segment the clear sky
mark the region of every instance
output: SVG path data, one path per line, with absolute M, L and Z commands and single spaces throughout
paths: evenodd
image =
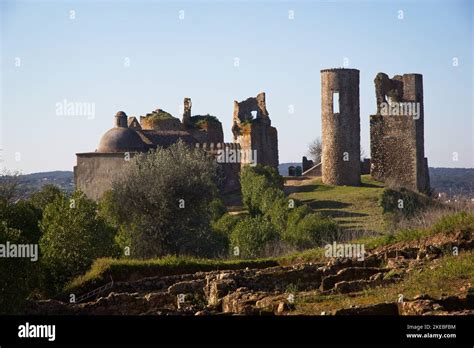
M 225 141 L 232 142 L 231 125 L 234 100 L 242 100 L 265 91 L 272 124 L 278 128 L 280 162 L 301 161 L 309 142 L 321 134 L 320 69 L 345 66 L 360 69 L 361 146 L 369 154 L 369 117 L 376 109 L 374 78 L 378 72 L 385 72 L 391 77 L 396 74 L 423 73 L 425 110 L 425 150 L 430 166 L 474 167 L 473 23 L 474 18 L 472 1 L 212 1 L 80 1 L 1 1 L 1 129 L 2 165 L 25 173 L 54 170 L 72 170 L 77 152 L 95 151 L 102 134 L 113 126 L 114 114 L 120 110 L 138 117 L 159 107 L 181 118 L 179 111 L 184 97 L 192 97 L 193 114 L 215 114 L 223 124 Z M 94 106 L 95 116 L 60 114 L 57 104 L 65 101 Z

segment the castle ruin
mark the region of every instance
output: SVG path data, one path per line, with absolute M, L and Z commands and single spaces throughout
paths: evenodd
M 255 153 L 257 156 L 255 160 L 256 164 L 268 165 L 277 168 L 279 163 L 278 156 L 278 144 L 277 131 L 275 127 L 271 126 L 271 121 L 266 106 L 265 97 L 265 93 L 261 92 L 256 97 L 252 97 L 240 102 L 234 101 L 233 124 L 232 131 L 234 135 L 234 142 L 239 143 L 244 153 Z M 243 163 L 249 163 L 249 158 Z
M 136 153 L 145 152 L 158 147 L 167 147 L 181 140 L 190 146 L 201 149 L 216 159 L 221 177 L 221 192 L 231 192 L 239 189 L 239 175 L 242 165 L 268 164 L 274 167 L 278 167 L 278 147 L 276 129 L 270 125 L 270 121 L 265 103 L 265 94 L 261 93 L 255 98 L 250 98 L 241 103 L 235 102 L 236 108 L 234 112 L 234 130 L 235 142 L 225 144 L 223 135 L 222 124 L 216 117 L 209 115 L 197 115 L 191 116 L 192 103 L 190 98 L 184 98 L 182 121 L 163 110 L 159 109 L 140 117 L 140 121 L 134 116 L 129 117 L 121 110 L 115 116 L 115 126 L 103 135 L 96 151 L 84 153 L 77 153 L 77 164 L 74 168 L 74 176 L 76 189 L 83 191 L 89 198 L 96 200 L 100 199 L 104 192 L 111 189 L 113 180 L 121 174 L 123 168 Z M 251 117 L 253 110 L 257 112 L 256 118 Z
M 371 175 L 374 179 L 391 184 L 422 192 L 428 192 L 430 185 L 429 180 L 428 163 L 424 153 L 424 117 L 423 94 L 423 83 L 421 74 L 411 74 L 397 75 L 390 79 L 385 73 L 378 73 L 374 81 L 377 105 L 377 113 L 370 117 Z
M 360 185 L 360 121 L 359 98 L 359 70 L 353 69 L 326 69 L 321 71 L 322 149 L 322 183 L 333 185 L 349 185 L 356 186 Z

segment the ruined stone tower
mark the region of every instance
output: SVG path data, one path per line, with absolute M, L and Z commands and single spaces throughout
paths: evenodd
M 252 97 L 240 102 L 234 101 L 233 125 L 232 130 L 234 137 L 234 141 L 239 144 L 242 151 L 243 164 L 255 163 L 256 164 L 268 165 L 277 168 L 279 163 L 278 156 L 278 146 L 277 131 L 275 127 L 271 126 L 271 121 L 266 106 L 265 97 L 265 93 L 261 92 L 256 97 Z
M 344 69 L 329 69 L 321 70 L 321 94 L 322 126 L 322 177 L 323 183 L 333 185 L 351 185 L 356 186 L 360 185 L 360 121 L 359 98 L 359 69 Z
M 411 74 L 397 75 L 390 79 L 385 73 L 379 73 L 374 80 L 375 84 L 377 105 L 377 114 L 370 116 L 371 158 L 371 176 L 379 181 L 417 191 L 424 192 L 428 191 L 430 186 L 427 160 L 424 154 L 424 118 L 423 95 L 423 83 L 421 74 Z

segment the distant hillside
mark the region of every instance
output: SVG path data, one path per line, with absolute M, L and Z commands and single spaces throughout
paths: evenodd
M 68 192 L 72 192 L 74 189 L 74 180 L 72 171 L 54 171 L 50 172 L 44 172 L 21 175 L 20 178 L 19 193 L 21 197 L 27 197 L 32 193 L 38 190 L 43 186 L 47 184 L 51 184 L 55 185 Z
M 444 192 L 451 195 L 467 195 L 474 198 L 474 168 L 429 168 L 431 186 L 438 192 Z

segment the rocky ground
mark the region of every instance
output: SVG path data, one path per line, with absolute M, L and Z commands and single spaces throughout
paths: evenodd
M 290 315 L 295 314 L 296 299 L 308 296 L 335 294 L 344 294 L 348 296 L 355 296 L 362 290 L 380 287 L 385 287 L 404 280 L 411 272 L 421 272 L 428 267 L 435 267 L 437 261 L 456 247 L 460 253 L 474 249 L 473 233 L 464 231 L 450 236 L 438 235 L 411 242 L 400 243 L 377 248 L 369 252 L 363 261 L 352 259 L 331 259 L 325 262 L 307 262 L 286 266 L 272 267 L 261 269 L 226 270 L 159 277 L 152 277 L 130 282 L 117 282 L 88 302 L 78 303 L 66 303 L 54 300 L 29 301 L 27 311 L 30 314 L 115 315 Z M 375 303 L 365 306 L 356 306 L 309 314 L 320 315 L 455 315 L 474 314 L 474 288 L 461 289 L 455 296 L 443 296 L 435 299 L 423 293 L 411 298 L 396 299 L 392 302 Z

